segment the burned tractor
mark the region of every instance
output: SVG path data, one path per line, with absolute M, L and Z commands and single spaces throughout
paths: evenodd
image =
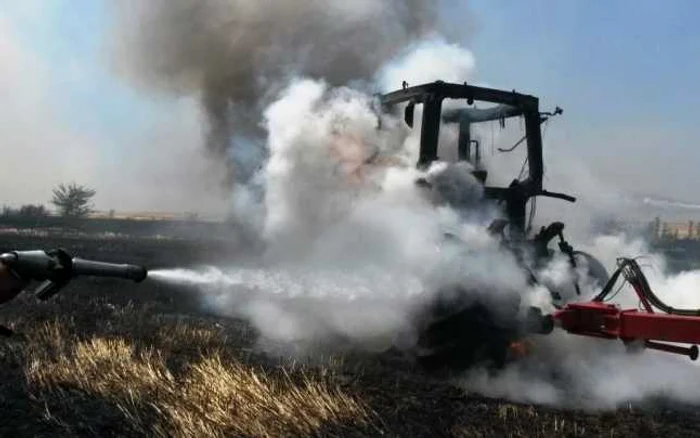
M 517 93 L 469 85 L 438 82 L 408 87 L 380 96 L 384 111 L 398 115 L 402 109 L 404 122 L 414 130 L 417 105 L 421 112 L 418 169 L 427 169 L 434 163 L 447 160 L 438 153 L 441 148 L 449 161 L 467 163 L 473 175 L 483 186 L 483 201 L 498 205 L 502 212 L 502 218 L 491 223 L 489 230 L 500 238 L 505 246 L 514 253 L 532 282 L 537 282 L 536 269 L 553 258 L 556 251 L 548 248 L 553 239 L 558 239 L 558 251 L 567 256 L 573 269 L 581 262 L 586 263 L 589 272 L 604 285 L 609 279 L 604 267 L 590 255 L 573 249 L 564 238 L 564 224 L 556 221 L 529 238 L 534 207 L 528 213 L 528 204 L 533 205 L 537 197 L 548 197 L 575 203 L 575 198 L 566 194 L 547 191 L 543 187 L 543 152 L 541 126 L 548 119 L 563 112 L 558 106 L 554 112 L 541 112 L 537 97 Z M 507 303 L 499 303 L 497 315 L 493 307 L 479 299 L 463 299 L 467 294 L 459 293 L 460 284 L 438 293 L 438 298 L 419 319 L 422 323 L 416 355 L 418 362 L 428 369 L 460 369 L 479 363 L 501 368 L 508 360 L 512 345 L 527 333 L 547 333 L 552 330 L 553 318 L 532 307 L 524 316 L 517 296 Z M 524 145 L 526 152 L 520 176 L 502 186 L 490 184 L 489 171 L 484 164 L 480 141 L 474 138 L 474 130 L 483 122 L 495 122 L 503 126 L 512 118 L 524 125 L 524 135 L 507 148 L 499 148 L 499 153 L 508 153 Z M 457 141 L 441 145 L 441 126 L 457 125 Z M 417 183 L 429 190 L 434 189 L 428 181 L 422 179 Z

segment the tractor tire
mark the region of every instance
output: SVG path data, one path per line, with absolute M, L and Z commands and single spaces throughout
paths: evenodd
M 477 366 L 492 369 L 499 369 L 506 366 L 510 344 L 518 338 L 518 326 L 517 303 L 513 303 L 515 310 L 511 318 L 505 317 L 501 314 L 497 316 L 489 306 L 482 302 L 476 301 L 464 304 L 452 300 L 438 300 L 428 313 L 427 320 L 419 334 L 415 358 L 417 364 L 426 372 L 459 372 Z

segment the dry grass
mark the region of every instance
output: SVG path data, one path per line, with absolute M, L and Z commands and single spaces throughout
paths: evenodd
M 229 360 L 219 353 L 201 356 L 177 376 L 168 369 L 168 349 L 136 344 L 123 338 L 97 337 L 80 341 L 60 321 L 46 324 L 29 337 L 27 346 L 29 354 L 25 372 L 27 382 L 37 398 L 67 405 L 85 399 L 101 399 L 112 403 L 137 434 L 166 437 L 235 436 L 306 436 L 319 434 L 325 430 L 367 426 L 371 416 L 368 407 L 332 383 L 331 375 L 313 371 L 294 371 L 294 375 L 284 369 L 274 372 L 265 372 L 235 360 Z M 165 346 L 174 343 L 174 336 L 181 343 L 195 345 L 203 340 L 212 340 L 213 333 L 203 329 L 191 329 L 176 323 Z M 55 423 L 68 428 L 65 421 L 53 416 Z

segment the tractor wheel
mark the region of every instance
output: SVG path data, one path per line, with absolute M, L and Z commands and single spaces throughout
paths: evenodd
M 511 318 L 505 318 L 501 315 L 497 316 L 486 304 L 477 301 L 459 305 L 455 300 L 439 300 L 427 315 L 427 322 L 419 334 L 418 345 L 415 358 L 418 365 L 428 372 L 458 372 L 476 366 L 483 366 L 489 368 L 501 368 L 506 364 L 511 343 L 517 339 L 517 305 Z

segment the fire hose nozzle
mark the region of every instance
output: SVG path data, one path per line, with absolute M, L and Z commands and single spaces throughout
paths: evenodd
M 72 268 L 74 276 L 82 275 L 93 276 L 114 277 L 132 280 L 136 282 L 140 282 L 147 278 L 148 272 L 146 268 L 139 266 L 128 264 L 116 264 L 90 260 L 82 259 L 77 257 L 72 259 Z
M 82 276 L 108 277 L 125 279 L 140 282 L 147 278 L 148 272 L 145 267 L 129 264 L 117 264 L 74 257 L 62 249 L 50 250 L 52 251 L 37 250 L 8 252 L 0 255 L 0 261 L 11 269 L 15 275 L 26 280 L 35 280 L 43 282 L 36 291 L 37 298 L 45 300 L 57 292 L 75 277 Z

